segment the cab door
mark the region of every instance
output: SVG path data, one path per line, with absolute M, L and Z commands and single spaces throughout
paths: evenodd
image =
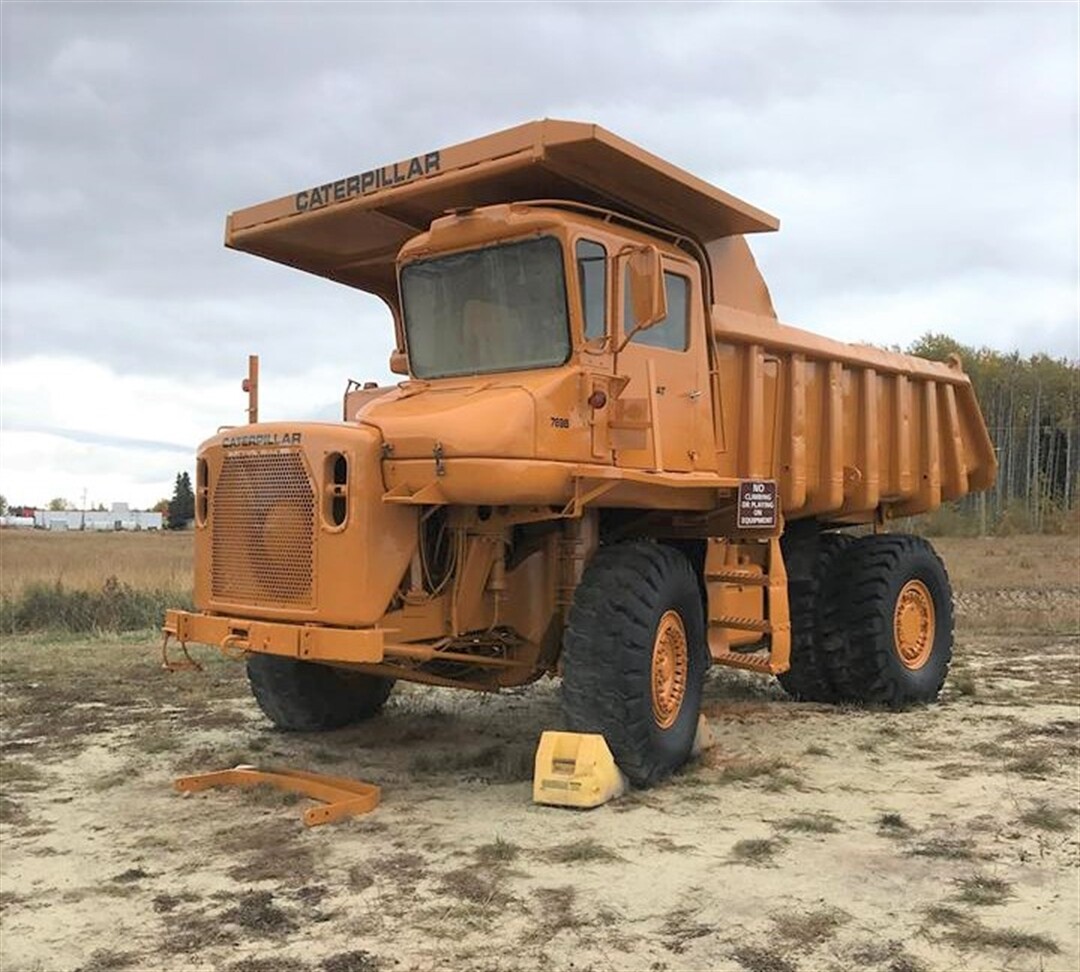
M 621 466 L 670 471 L 715 468 L 715 460 L 708 362 L 699 272 L 694 264 L 663 258 L 663 268 L 667 307 L 666 319 L 637 333 L 617 355 L 616 372 L 630 379 L 618 399 L 610 422 L 616 463 Z M 633 326 L 627 261 L 623 259 L 618 264 L 618 330 L 616 344 L 620 344 Z

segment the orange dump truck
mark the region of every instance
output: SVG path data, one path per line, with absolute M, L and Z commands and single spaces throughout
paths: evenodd
M 403 379 L 390 386 L 348 384 L 341 423 L 258 422 L 253 380 L 250 425 L 219 431 L 197 451 L 195 612 L 169 611 L 166 634 L 244 654 L 254 698 L 277 727 L 303 731 L 339 727 L 377 712 L 397 679 L 487 691 L 560 675 L 568 729 L 601 732 L 631 781 L 648 786 L 684 762 L 692 746 L 706 669 L 715 663 L 775 676 L 796 699 L 901 705 L 935 700 L 947 673 L 953 641 L 952 598 L 945 568 L 926 540 L 886 531 L 891 517 L 922 512 L 993 483 L 996 461 L 970 382 L 961 367 L 834 341 L 780 323 L 744 236 L 777 229 L 775 218 L 594 125 L 544 120 L 344 177 L 228 216 L 225 244 L 380 296 L 390 310 L 397 339 L 389 367 Z

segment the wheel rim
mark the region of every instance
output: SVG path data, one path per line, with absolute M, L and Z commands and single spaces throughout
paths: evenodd
M 662 729 L 669 729 L 677 720 L 686 691 L 689 663 L 688 643 L 681 616 L 676 611 L 666 611 L 660 620 L 655 636 L 651 668 L 652 706 L 655 723 Z
M 894 633 L 897 653 L 902 664 L 910 670 L 917 670 L 923 667 L 929 659 L 933 646 L 935 634 L 935 614 L 933 600 L 928 588 L 922 581 L 914 579 L 908 581 L 901 590 L 897 599 L 894 612 Z

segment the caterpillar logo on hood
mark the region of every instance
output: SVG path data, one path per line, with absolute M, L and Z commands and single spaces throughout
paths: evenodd
M 301 433 L 297 432 L 285 433 L 261 433 L 227 436 L 222 438 L 222 448 L 255 447 L 279 447 L 299 445 L 301 441 Z

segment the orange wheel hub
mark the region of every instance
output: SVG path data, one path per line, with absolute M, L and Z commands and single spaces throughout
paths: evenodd
M 677 720 L 685 694 L 688 679 L 689 661 L 688 645 L 684 626 L 680 615 L 674 611 L 667 611 L 661 618 L 657 628 L 653 649 L 651 670 L 652 706 L 655 722 L 662 729 L 669 729 Z
M 911 671 L 921 669 L 929 659 L 935 639 L 935 614 L 933 600 L 928 587 L 921 580 L 911 579 L 903 586 L 897 599 L 894 611 L 894 634 L 897 653 L 902 664 Z

